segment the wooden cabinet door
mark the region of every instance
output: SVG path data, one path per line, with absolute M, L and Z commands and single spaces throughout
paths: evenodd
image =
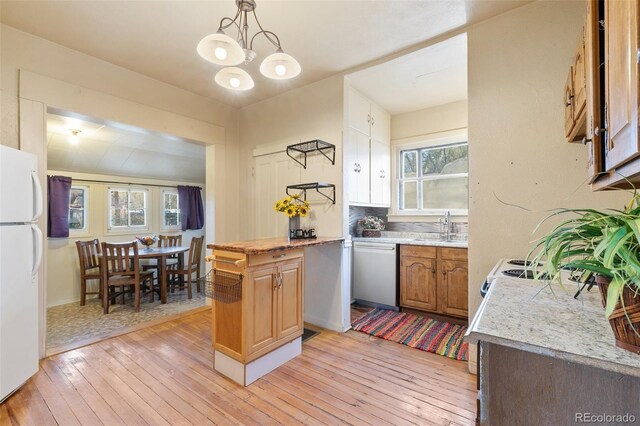
M 348 122 L 349 126 L 368 136 L 370 135 L 370 118 L 371 120 L 370 101 L 356 90 L 351 89 L 349 92 L 348 107 Z
M 574 123 L 573 104 L 573 98 L 574 100 L 572 83 L 573 72 L 571 67 L 569 72 L 565 86 L 564 92 L 565 122 L 564 120 L 565 137 L 569 139 L 574 127 L 575 121 Z
M 640 152 L 638 141 L 638 77 L 636 56 L 638 47 L 637 20 L 637 1 L 617 0 L 607 0 L 605 4 L 605 94 L 606 128 L 605 141 L 607 149 L 605 161 L 607 171 L 612 170 L 637 156 Z
M 573 102 L 573 118 L 575 122 L 579 121 L 581 115 L 584 113 L 586 105 L 586 87 L 585 64 L 585 44 L 584 27 L 577 46 L 577 47 L 572 70 Z
M 246 327 L 247 333 L 246 339 L 247 343 L 247 355 L 255 352 L 273 343 L 277 340 L 277 318 L 276 311 L 277 297 L 276 274 L 278 270 L 275 266 L 271 265 L 263 268 L 258 267 L 253 269 L 249 269 L 246 277 L 247 283 L 244 290 L 247 292 L 247 307 L 246 319 L 247 323 Z
M 278 317 L 277 326 L 278 330 L 277 335 L 278 339 L 288 336 L 303 329 L 303 315 L 302 311 L 303 301 L 302 270 L 302 260 L 296 260 L 282 265 L 278 268 L 280 275 L 280 281 L 278 284 L 278 306 L 277 313 Z
M 390 206 L 390 148 L 389 144 L 373 139 L 370 140 L 371 155 L 371 187 L 370 191 L 371 195 L 370 204 Z
M 372 139 L 388 143 L 390 142 L 390 117 L 389 113 L 377 105 L 372 103 L 371 106 L 371 127 L 370 134 Z
M 594 128 L 603 126 L 601 122 L 601 94 L 600 79 L 602 70 L 600 66 L 601 62 L 600 36 L 602 32 L 599 20 L 600 12 L 598 0 L 587 0 L 587 6 L 585 32 L 585 69 L 586 91 L 586 129 L 585 142 L 588 153 L 587 167 L 588 183 L 592 183 L 602 171 L 602 140 L 599 135 L 595 135 Z
M 467 318 L 468 314 L 468 266 L 467 261 L 462 261 L 440 260 L 441 281 L 438 285 L 439 292 L 438 296 L 440 305 L 438 310 L 444 314 Z
M 401 306 L 428 311 L 436 311 L 437 307 L 437 296 L 436 259 L 401 255 L 400 266 L 400 302 Z

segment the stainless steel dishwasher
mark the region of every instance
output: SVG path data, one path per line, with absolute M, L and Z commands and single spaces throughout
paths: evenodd
M 353 297 L 357 301 L 367 305 L 389 308 L 398 310 L 397 305 L 397 248 L 396 244 L 372 242 L 354 242 L 354 293 Z

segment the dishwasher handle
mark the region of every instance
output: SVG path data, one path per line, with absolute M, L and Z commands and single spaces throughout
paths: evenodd
M 394 251 L 397 249 L 394 247 L 383 247 L 372 245 L 359 245 L 355 246 L 355 249 L 359 249 L 362 248 L 375 250 L 386 251 Z

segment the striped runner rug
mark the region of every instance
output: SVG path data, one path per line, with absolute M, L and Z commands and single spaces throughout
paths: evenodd
M 397 312 L 390 310 L 375 309 L 355 320 L 352 324 L 353 329 L 373 336 L 400 343 L 421 350 L 434 353 L 458 360 L 467 360 L 468 354 L 468 344 L 462 340 L 467 328 L 468 327 L 451 323 L 439 321 L 417 315 Z

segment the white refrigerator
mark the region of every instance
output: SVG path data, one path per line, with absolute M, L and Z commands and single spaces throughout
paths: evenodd
M 43 197 L 37 174 L 37 160 L 34 155 L 0 145 L 0 401 L 4 400 L 36 373 L 39 367 L 38 328 L 38 287 L 37 272 L 42 258 L 43 236 L 36 222 L 43 212 Z

